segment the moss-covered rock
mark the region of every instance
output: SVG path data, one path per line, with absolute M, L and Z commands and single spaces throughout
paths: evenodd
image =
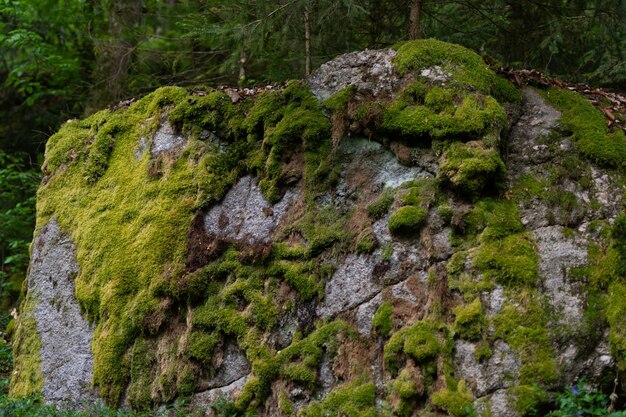
M 74 278 L 78 304 L 93 328 L 93 385 L 106 402 L 146 411 L 187 396 L 191 405 L 206 408 L 223 393 L 231 413 L 269 415 L 414 415 L 437 412 L 453 415 L 513 415 L 531 410 L 538 396 L 583 377 L 598 385 L 616 367 L 624 373 L 625 265 L 623 134 L 606 130 L 601 115 L 579 95 L 553 88 L 542 94 L 562 111 L 561 128 L 556 128 L 557 112 L 551 109 L 551 121 L 538 120 L 546 105 L 537 93 L 528 94 L 512 137 L 520 143 L 509 144 L 507 110 L 521 103 L 518 89 L 495 74 L 476 53 L 434 39 L 398 44 L 394 50 L 350 54 L 319 70 L 332 72 L 304 82 L 296 81 L 235 101 L 222 91 L 192 92 L 174 86 L 160 89 L 125 108 L 102 111 L 81 121 L 69 121 L 47 143 L 44 180 L 38 192 L 37 235 L 53 220 L 74 244 L 78 271 Z M 29 283 L 15 338 L 16 366 L 10 393 L 16 396 L 45 393 L 46 375 L 41 375 L 42 352 L 48 355 L 32 312 L 39 307 L 63 311 L 64 305 L 36 304 L 33 283 Z M 581 323 L 562 328 L 561 312 L 580 308 Z M 354 63 L 362 56 L 374 57 L 376 69 Z M 556 257 L 562 265 L 560 276 L 545 264 Z M 563 253 L 566 239 L 577 248 L 575 258 Z M 319 86 L 319 80 L 333 78 L 333 87 Z

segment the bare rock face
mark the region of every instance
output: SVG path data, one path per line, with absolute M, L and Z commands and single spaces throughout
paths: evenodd
M 111 168 L 94 184 L 85 184 L 72 148 L 63 169 L 51 172 L 40 192 L 40 231 L 34 242 L 25 312 L 33 311 L 36 333 L 23 324 L 20 333 L 41 340 L 42 393 L 47 401 L 67 406 L 94 400 L 91 380 L 109 404 L 150 409 L 185 398 L 198 415 L 211 415 L 211 405 L 223 401 L 236 412 L 252 411 L 262 416 L 335 415 L 350 409 L 363 416 L 391 411 L 398 415 L 462 415 L 471 408 L 480 416 L 521 416 L 533 407 L 549 407 L 554 395 L 583 377 L 592 386 L 607 384 L 623 364 L 617 297 L 623 285 L 616 277 L 618 258 L 612 230 L 624 207 L 624 170 L 599 165 L 580 150 L 577 137 L 562 125 L 562 113 L 548 103 L 548 94 L 527 87 L 519 92 L 489 71 L 477 55 L 456 46 L 429 40 L 394 49 L 350 53 L 323 65 L 311 78 L 235 103 L 221 91 L 211 91 L 200 99 L 169 87 L 146 97 L 160 113 L 139 115 L 163 120 L 150 141 L 139 137 L 140 128 L 119 139 L 128 152 L 115 150 Z M 82 318 L 78 303 L 97 317 L 96 330 Z M 37 390 L 21 372 L 14 384 Z M 61 137 L 51 149 L 75 146 Z M 438 47 L 455 52 L 440 60 Z M 76 301 L 73 279 L 78 273 L 80 285 Z M 103 362 L 116 371 L 115 376 L 102 372 Z M 62 234 L 59 223 L 76 227 Z
M 70 237 L 63 232 L 54 218 L 41 229 L 34 240 L 28 279 L 28 288 L 29 296 L 35 306 L 34 314 L 41 343 L 41 372 L 43 376 L 42 394 L 46 402 L 62 406 L 84 407 L 86 403 L 95 401 L 97 397 L 91 386 L 93 371 L 93 355 L 91 351 L 93 328 L 81 314 L 74 292 L 74 279 L 78 271 L 75 253 L 75 246 Z
M 358 91 L 366 92 L 374 96 L 389 95 L 396 89 L 400 79 L 395 72 L 392 62 L 396 52 L 392 50 L 386 49 L 384 50 L 367 50 L 343 55 L 321 66 L 308 80 L 311 90 L 319 100 L 323 100 L 348 86 L 355 86 Z
M 225 241 L 240 242 L 251 245 L 261 243 L 270 243 L 273 232 L 284 216 L 288 207 L 293 201 L 298 191 L 290 188 L 279 203 L 272 205 L 265 199 L 254 178 L 246 176 L 231 188 L 224 198 L 221 204 L 215 206 L 205 215 L 204 220 L 205 229 L 207 234 L 216 236 Z

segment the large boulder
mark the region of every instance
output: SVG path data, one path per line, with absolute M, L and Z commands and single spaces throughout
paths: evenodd
M 41 394 L 46 401 L 66 407 L 99 401 L 140 410 L 154 409 L 186 398 L 187 405 L 210 415 L 210 404 L 230 401 L 233 411 L 253 410 L 260 415 L 324 415 L 354 410 L 403 415 L 464 415 L 473 409 L 480 415 L 517 416 L 539 407 L 554 393 L 582 378 L 591 385 L 605 386 L 626 368 L 624 214 L 626 138 L 618 132 L 608 132 L 600 113 L 585 99 L 567 90 L 518 89 L 491 71 L 479 56 L 456 45 L 429 40 L 403 43 L 394 50 L 366 51 L 342 56 L 322 66 L 311 78 L 234 101 L 221 91 L 191 92 L 175 87 L 162 88 L 123 109 L 102 111 L 82 121 L 69 121 L 48 141 L 43 181 L 38 194 L 37 228 L 27 288 L 15 340 L 16 371 L 11 382 L 12 396 Z M 578 109 L 595 118 L 576 119 Z

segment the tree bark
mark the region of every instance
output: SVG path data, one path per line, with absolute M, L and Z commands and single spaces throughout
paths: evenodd
M 305 8 L 304 13 L 304 21 L 305 43 L 305 76 L 309 76 L 311 73 L 311 41 L 310 28 L 309 13 L 308 8 Z
M 410 12 L 409 19 L 410 23 L 409 32 L 409 39 L 412 40 L 420 39 L 420 14 L 421 0 L 412 0 L 410 6 Z
M 239 68 L 239 76 L 238 80 L 240 84 L 244 84 L 247 77 L 246 68 L 248 58 L 247 53 L 245 48 L 242 48 L 241 53 L 240 51 Z

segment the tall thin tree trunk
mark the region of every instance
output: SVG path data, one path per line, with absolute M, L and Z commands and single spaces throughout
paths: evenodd
M 306 56 L 305 61 L 305 75 L 308 76 L 311 74 L 311 39 L 310 30 L 309 13 L 308 8 L 305 8 L 304 13 L 304 20 L 305 42 L 305 52 Z
M 242 48 L 241 53 L 240 51 L 239 68 L 239 76 L 238 80 L 240 84 L 246 83 L 245 82 L 247 76 L 246 69 L 246 67 L 248 58 L 247 53 L 245 48 Z
M 410 14 L 409 18 L 410 22 L 409 35 L 409 39 L 412 40 L 420 39 L 420 14 L 421 0 L 412 0 L 410 6 Z

